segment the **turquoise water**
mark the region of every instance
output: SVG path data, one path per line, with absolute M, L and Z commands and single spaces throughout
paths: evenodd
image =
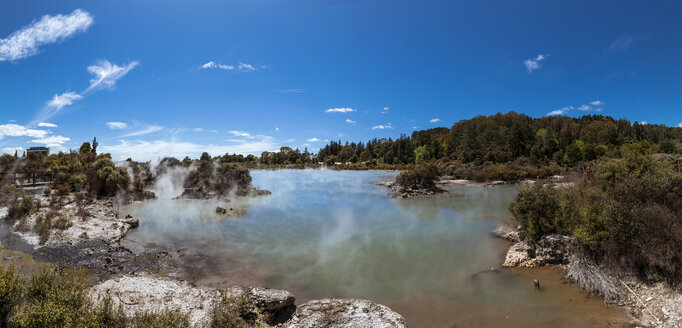
M 133 206 L 129 211 L 141 220 L 140 228 L 129 234 L 129 240 L 167 251 L 186 275 L 199 272 L 199 285 L 226 286 L 237 284 L 256 285 L 292 290 L 299 301 L 325 297 L 364 298 L 386 304 L 402 314 L 416 327 L 544 326 L 603 325 L 623 317 L 596 299 L 588 298 L 576 288 L 561 283 L 560 274 L 551 269 L 524 271 L 499 268 L 508 244 L 490 235 L 499 220 L 509 218 L 508 206 L 517 192 L 514 186 L 484 187 L 453 187 L 451 196 L 420 199 L 390 199 L 387 188 L 376 186 L 374 182 L 393 179 L 397 173 L 376 171 L 280 170 L 276 171 L 252 171 L 253 185 L 272 191 L 272 195 L 232 202 L 157 200 Z M 239 209 L 243 215 L 236 217 L 221 217 L 214 212 L 217 205 Z M 541 279 L 546 290 L 539 292 L 532 288 L 532 279 Z

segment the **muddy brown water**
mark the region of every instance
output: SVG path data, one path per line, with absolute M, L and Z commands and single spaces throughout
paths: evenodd
M 589 296 L 577 287 L 564 282 L 560 268 L 506 269 L 499 267 L 509 244 L 490 235 L 498 221 L 510 217 L 508 206 L 517 192 L 514 186 L 480 187 L 453 187 L 454 196 L 420 199 L 392 199 L 387 197 L 388 190 L 372 183 L 391 178 L 397 173 L 312 170 L 252 171 L 254 185 L 272 191 L 272 195 L 233 202 L 154 200 L 121 209 L 140 219 L 140 227 L 127 234 L 128 241 L 155 250 L 166 251 L 177 265 L 179 274 L 206 286 L 258 285 L 289 290 L 295 294 L 299 304 L 311 299 L 332 297 L 369 299 L 388 306 L 400 313 L 415 327 L 624 327 L 630 321 L 624 310 L 605 305 L 601 299 Z M 215 213 L 215 206 L 239 208 L 244 215 L 240 217 L 224 217 Z M 533 279 L 541 280 L 542 288 L 539 292 L 533 286 Z

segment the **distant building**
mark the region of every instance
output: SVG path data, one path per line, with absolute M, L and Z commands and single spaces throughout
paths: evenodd
M 46 156 L 49 156 L 49 148 L 47 147 L 30 147 L 27 151 L 27 156 L 32 153 L 38 154 L 42 154 Z

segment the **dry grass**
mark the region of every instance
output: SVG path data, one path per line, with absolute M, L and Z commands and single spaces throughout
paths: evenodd
M 581 256 L 573 255 L 570 260 L 570 268 L 565 277 L 570 281 L 576 283 L 588 292 L 600 295 L 608 302 L 613 302 L 621 298 L 623 292 L 619 285 L 616 277 L 602 266 L 598 266 L 592 261 Z

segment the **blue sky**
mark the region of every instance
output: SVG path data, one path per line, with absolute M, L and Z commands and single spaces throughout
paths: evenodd
M 101 148 L 118 158 L 153 159 L 163 155 L 195 156 L 205 150 L 215 155 L 229 152 L 258 154 L 284 145 L 315 150 L 329 140 L 365 141 L 373 137 L 394 137 L 420 129 L 451 125 L 458 120 L 513 110 L 535 117 L 558 114 L 573 116 L 596 113 L 642 122 L 676 126 L 682 123 L 682 1 L 451 1 L 251 0 L 247 1 L 58 1 L 0 1 L 0 149 L 6 152 L 47 144 L 55 150 L 73 149 L 97 136 Z

